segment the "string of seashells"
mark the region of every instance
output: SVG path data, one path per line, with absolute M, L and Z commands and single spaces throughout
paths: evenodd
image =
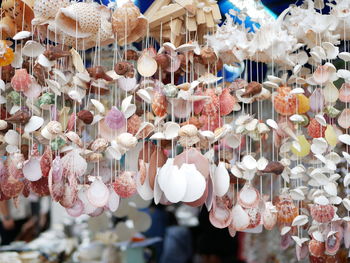
M 117 212 L 120 198 L 125 199 L 138 195 L 143 199 L 166 205 L 182 202 L 193 207 L 205 206 L 209 213 L 210 222 L 217 228 L 226 228 L 233 237 L 237 231 L 260 233 L 263 228 L 270 230 L 277 226 L 281 232 L 283 249 L 295 242 L 296 256 L 299 261 L 309 255 L 311 262 L 327 258 L 335 258 L 342 243 L 349 249 L 350 244 L 349 195 L 350 173 L 349 130 L 350 74 L 347 63 L 350 59 L 347 42 L 349 36 L 350 2 L 338 0 L 333 4 L 329 15 L 316 11 L 324 8 L 308 0 L 301 7 L 291 6 L 275 21 L 258 21 L 261 27 L 250 33 L 227 16 L 224 24 L 206 37 L 207 45 L 199 45 L 195 37 L 178 46 L 160 39 L 159 48 L 149 36 L 147 20 L 132 2 L 107 7 L 91 2 L 70 2 L 66 0 L 36 0 L 33 7 L 34 13 L 31 30 L 20 31 L 13 36 L 14 45 L 3 39 L 0 44 L 0 60 L 1 70 L 0 93 L 1 112 L 0 129 L 1 154 L 4 160 L 0 162 L 0 200 L 18 199 L 19 195 L 29 196 L 30 191 L 40 196 L 49 195 L 75 217 L 85 214 L 96 217 L 105 211 Z M 272 69 L 264 82 L 259 71 L 255 81 L 248 81 L 247 75 L 227 84 L 217 73 L 227 64 L 244 63 L 252 65 L 251 61 L 269 63 Z M 106 70 L 101 59 L 101 46 L 113 43 L 113 67 Z M 92 65 L 86 69 L 87 50 L 94 46 Z M 129 44 L 142 38 L 142 51 Z M 337 69 L 333 61 L 342 61 L 344 66 Z

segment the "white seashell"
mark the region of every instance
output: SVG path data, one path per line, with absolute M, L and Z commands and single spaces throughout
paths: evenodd
M 13 54 L 15 55 L 14 59 L 11 63 L 11 66 L 15 68 L 22 68 L 23 63 L 23 59 L 22 55 L 20 51 L 17 51 Z
M 328 82 L 323 90 L 325 102 L 333 103 L 337 101 L 339 97 L 339 91 L 337 87 L 332 83 L 334 82 Z
M 324 115 L 318 114 L 315 116 L 315 118 L 319 124 L 323 126 L 327 126 L 327 123 L 324 117 L 322 116 Z
M 16 153 L 20 151 L 16 145 L 7 145 L 6 147 L 6 151 L 10 154 L 12 153 Z
M 320 242 L 324 242 L 324 238 L 322 233 L 320 231 L 316 231 L 312 233 L 313 238 L 318 241 Z
M 346 62 L 350 61 L 350 53 L 348 52 L 342 52 L 338 54 L 338 57 L 344 61 Z
M 18 145 L 19 143 L 20 135 L 14 130 L 8 130 L 4 136 L 4 140 L 7 144 L 12 145 Z
M 158 67 L 157 63 L 149 54 L 145 53 L 139 57 L 139 58 L 137 62 L 137 69 L 140 75 L 144 77 L 149 77 L 153 76 L 156 72 Z
M 350 211 L 350 200 L 348 198 L 344 198 L 342 201 L 343 204 L 345 208 L 349 211 Z
M 334 59 L 338 56 L 339 52 L 339 47 L 334 46 L 332 43 L 328 42 L 324 42 L 323 44 L 322 42 L 322 46 L 325 51 L 326 55 L 326 58 L 329 59 Z
M 348 134 L 343 134 L 338 136 L 339 141 L 340 141 L 345 144 L 350 145 L 350 135 Z
M 108 188 L 102 181 L 97 179 L 91 184 L 87 191 L 87 197 L 90 203 L 96 207 L 104 207 L 107 203 L 109 199 L 109 194 L 110 192 Z
M 243 166 L 247 169 L 249 170 L 253 170 L 257 168 L 257 162 L 251 155 L 247 155 L 243 157 L 242 162 Z
M 295 217 L 292 223 L 292 226 L 302 226 L 308 223 L 308 217 L 305 215 L 299 215 Z
M 127 119 L 133 115 L 136 111 L 136 106 L 135 104 L 131 104 L 131 101 L 133 97 L 131 94 L 130 96 L 126 97 L 122 102 L 121 109 L 124 114 L 125 118 L 127 118 Z
M 17 33 L 13 36 L 13 40 L 20 40 L 28 38 L 32 35 L 32 33 L 28 31 L 21 31 Z
M 229 188 L 230 182 L 230 178 L 224 162 L 219 162 L 218 166 L 217 166 L 213 175 L 212 182 L 213 182 L 214 192 L 217 196 L 221 197 L 225 195 L 227 192 Z
M 347 173 L 344 178 L 343 182 L 344 186 L 345 187 L 349 186 L 350 182 L 350 173 Z
M 282 228 L 280 234 L 281 232 L 281 236 L 283 236 L 289 232 L 290 232 L 291 228 L 290 226 L 286 226 Z
M 304 121 L 304 119 L 301 115 L 297 114 L 295 114 L 289 117 L 290 121 L 294 122 L 299 123 Z
M 350 79 L 350 72 L 349 70 L 339 69 L 337 72 L 337 76 L 344 79 L 345 81 L 349 81 Z
M 257 169 L 260 170 L 264 170 L 268 164 L 268 160 L 264 157 L 261 157 L 257 162 Z
M 183 53 L 191 51 L 194 51 L 196 49 L 196 45 L 192 44 L 190 44 L 186 43 L 181 45 L 175 50 L 178 52 Z
M 329 196 L 329 201 L 331 204 L 338 205 L 342 202 L 342 199 L 340 197 L 336 196 L 331 196 L 330 198 Z
M 267 125 L 276 130 L 277 128 L 278 130 L 278 126 L 277 122 L 272 119 L 267 119 L 266 122 Z
M 26 56 L 34 58 L 35 57 L 37 57 L 45 51 L 45 48 L 39 43 L 35 41 L 31 40 L 30 40 L 26 42 L 26 43 L 22 49 L 22 54 Z
M 203 194 L 206 188 L 206 181 L 202 174 L 197 170 L 195 164 L 191 164 L 183 163 L 179 171 L 181 173 L 185 174 L 187 183 L 186 192 L 183 198 L 182 199 L 183 202 L 193 202 L 199 199 Z
M 300 64 L 298 64 L 294 66 L 293 70 L 293 74 L 296 75 L 301 71 L 302 65 Z
M 165 137 L 164 133 L 160 132 L 157 132 L 153 134 L 150 138 L 152 140 L 164 140 L 165 138 Z
M 274 83 L 278 84 L 282 82 L 283 80 L 280 78 L 272 75 L 268 75 L 267 78 L 268 80 Z
M 120 198 L 116 193 L 112 187 L 110 187 L 109 192 L 109 199 L 107 205 L 110 211 L 112 212 L 116 212 L 119 206 L 120 200 Z
M 327 193 L 332 196 L 336 196 L 337 194 L 337 185 L 335 183 L 331 182 L 329 182 L 329 183 L 323 186 L 323 187 L 326 192 Z
M 328 146 L 328 145 L 327 141 L 323 138 L 314 138 L 312 142 L 311 149 L 311 151 L 315 154 L 322 154 L 327 150 Z
M 329 178 L 327 176 L 320 172 L 316 172 L 318 173 L 311 174 L 311 177 L 316 180 L 319 185 L 325 185 L 329 183 Z
M 298 188 L 290 190 L 290 194 L 293 200 L 295 200 L 300 201 L 305 199 L 305 196 L 303 192 L 300 188 Z
M 165 184 L 163 187 L 163 191 L 165 195 L 165 196 L 170 202 L 175 203 L 181 201 L 184 197 L 186 193 L 187 183 L 186 174 L 184 173 L 180 173 L 178 167 L 176 166 L 170 166 L 172 167 L 168 170 L 167 179 Z
M 49 79 L 46 79 L 46 82 L 50 90 L 54 92 L 57 96 L 60 96 L 61 94 L 61 86 L 57 81 Z
M 5 91 L 5 86 L 6 86 L 4 81 L 1 79 L 0 80 L 0 89 L 1 91 Z
M 1 95 L 0 96 L 0 104 L 5 104 L 7 101 L 5 97 Z
M 316 204 L 323 205 L 327 205 L 329 204 L 329 200 L 323 195 L 319 196 L 318 196 L 314 198 L 314 203 Z
M 246 229 L 249 226 L 250 222 L 250 218 L 246 211 L 238 204 L 234 206 L 232 212 L 232 221 L 237 231 L 242 231 Z
M 175 51 L 176 51 L 176 48 L 174 44 L 170 42 L 165 42 L 164 44 L 163 42 L 163 47 L 168 50 Z
M 28 122 L 28 123 L 25 124 L 24 130 L 26 133 L 30 133 L 35 131 L 39 129 L 43 124 L 44 123 L 44 119 L 40 117 L 36 116 L 31 116 L 31 117 Z
M 304 89 L 302 88 L 296 88 L 292 89 L 290 93 L 293 94 L 301 94 L 305 93 Z
M 46 68 L 50 68 L 54 66 L 56 62 L 57 61 L 50 61 L 47 57 L 42 54 L 40 54 L 37 59 L 37 62 L 42 66 Z
M 270 81 L 266 81 L 262 83 L 264 84 L 263 85 L 267 87 L 276 89 L 279 88 L 279 85 L 274 82 Z
M 137 95 L 147 103 L 151 104 L 152 102 L 152 97 L 150 93 L 150 92 L 145 89 L 140 89 L 136 92 L 137 94 Z
M 307 238 L 300 238 L 297 236 L 292 236 L 292 238 L 296 243 L 299 247 L 302 247 L 303 243 L 307 242 L 309 239 Z
M 164 124 L 164 133 L 165 137 L 167 140 L 171 140 L 177 137 L 180 129 L 180 125 L 178 123 L 172 122 L 168 122 Z
M 348 154 L 348 153 L 343 151 L 343 153 L 342 151 L 343 156 L 347 162 L 349 165 L 350 163 L 350 154 Z
M 91 102 L 95 107 L 99 113 L 104 114 L 105 112 L 105 108 L 103 104 L 97 100 L 93 99 L 91 99 Z
M 238 178 L 242 178 L 243 176 L 242 172 L 241 171 L 237 166 L 238 165 L 234 165 L 230 168 L 232 169 L 230 170 L 232 174 Z
M 249 131 L 254 131 L 256 128 L 259 122 L 257 119 L 254 119 L 252 120 L 248 123 L 245 125 L 246 130 Z
M 42 172 L 40 164 L 40 158 L 35 156 L 32 156 L 29 160 L 25 161 L 23 167 L 23 173 L 24 177 L 28 179 L 30 181 L 38 181 L 42 176 Z
M 6 129 L 8 126 L 7 122 L 4 120 L 0 120 L 0 131 Z

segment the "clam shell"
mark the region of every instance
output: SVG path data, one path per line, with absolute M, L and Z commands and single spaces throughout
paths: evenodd
M 156 72 L 158 67 L 157 62 L 146 52 L 139 57 L 139 58 L 137 62 L 137 69 L 140 75 L 144 77 L 149 77 L 153 76 Z
M 230 184 L 230 178 L 224 162 L 219 162 L 218 166 L 216 168 L 212 178 L 214 193 L 219 197 L 220 197 L 224 196 L 227 192 L 229 188 Z
M 44 121 L 44 119 L 40 117 L 36 116 L 32 116 L 29 120 L 27 124 L 25 125 L 24 130 L 27 133 L 33 132 L 37 130 L 43 125 Z
M 34 58 L 35 57 L 37 57 L 45 51 L 45 48 L 39 43 L 35 41 L 31 40 L 30 40 L 26 42 L 26 43 L 22 49 L 22 54 L 26 56 Z

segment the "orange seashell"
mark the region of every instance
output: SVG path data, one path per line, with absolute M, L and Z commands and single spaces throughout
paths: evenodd
M 348 83 L 343 83 L 343 84 L 339 91 L 339 100 L 346 103 L 350 102 L 350 84 Z
M 273 101 L 274 107 L 277 112 L 282 115 L 287 115 L 285 116 L 291 115 L 295 113 L 297 108 L 297 98 L 295 94 L 290 94 L 291 88 L 287 87 L 280 87 L 278 90 L 277 94 L 274 95 Z
M 310 206 L 310 210 L 311 216 L 314 220 L 320 223 L 325 223 L 330 222 L 333 218 L 335 214 L 335 208 L 334 206 L 329 204 L 328 205 L 324 205 L 314 204 Z
M 277 197 L 276 197 L 274 201 L 274 205 L 276 206 L 277 212 L 277 220 L 280 225 L 287 225 L 291 224 L 295 217 L 298 216 L 298 209 L 293 202 L 292 198 L 288 195 L 281 195 Z
M 204 104 L 202 113 L 205 115 L 211 116 L 215 114 L 218 111 L 220 104 L 218 96 L 216 95 L 214 89 L 209 88 L 205 91 L 205 95 L 210 97 L 210 98 L 206 104 Z
M 0 43 L 0 50 L 5 50 L 5 51 L 0 57 L 0 67 L 7 66 L 11 64 L 14 59 L 14 55 L 15 57 L 13 50 L 7 46 L 7 44 L 5 40 L 1 40 Z
M 167 112 L 167 103 L 166 96 L 160 92 L 158 91 L 157 90 L 154 94 L 152 105 L 152 109 L 155 115 L 159 117 L 163 117 Z
M 158 147 L 152 152 L 152 154 L 150 159 L 150 163 L 148 171 L 149 173 L 149 180 L 151 188 L 154 189 L 155 179 L 157 172 L 158 168 L 162 167 L 166 162 L 167 158 L 162 148 Z
M 230 93 L 228 88 L 225 88 L 219 98 L 220 112 L 220 116 L 224 116 L 230 114 L 233 110 L 236 100 Z
M 308 132 L 308 133 L 312 138 L 316 138 L 325 137 L 325 132 L 327 127 L 326 126 L 322 126 L 314 117 L 310 122 L 307 128 Z
M 136 134 L 141 126 L 141 120 L 139 116 L 135 114 L 134 113 L 127 121 L 127 132 L 132 133 L 130 134 L 136 135 Z
M 28 73 L 26 69 L 19 69 L 15 71 L 15 75 L 13 77 L 11 81 L 11 85 L 14 90 L 19 92 L 22 91 L 24 92 L 28 90 L 29 88 L 29 86 L 32 82 L 31 76 Z
M 313 238 L 309 243 L 309 251 L 311 255 L 316 257 L 320 257 L 324 255 L 325 247 L 325 243 L 323 242 L 321 242 Z

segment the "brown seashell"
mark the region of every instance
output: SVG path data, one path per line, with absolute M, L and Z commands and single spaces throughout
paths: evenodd
M 134 61 L 138 60 L 139 56 L 137 52 L 138 51 L 132 50 L 127 50 L 124 54 L 124 59 L 127 60 L 134 60 Z
M 26 124 L 29 120 L 31 116 L 30 115 L 28 111 L 23 110 L 19 110 L 13 115 L 5 119 L 5 121 L 16 124 L 22 124 L 22 125 Z
M 274 205 L 276 206 L 278 219 L 277 220 L 280 225 L 288 225 L 292 223 L 295 217 L 299 215 L 298 209 L 293 202 L 292 198 L 288 195 L 281 195 L 276 197 L 274 201 Z
M 325 247 L 325 243 L 323 242 L 321 242 L 313 238 L 310 242 L 309 240 L 309 251 L 311 255 L 316 257 L 320 257 L 324 255 Z
M 133 71 L 133 66 L 130 62 L 124 61 L 123 61 L 116 63 L 116 65 L 114 67 L 115 72 L 119 75 L 125 76 L 128 72 Z
M 29 151 L 29 145 L 25 144 L 22 144 L 20 148 L 21 149 L 20 153 L 21 152 L 26 160 L 28 159 Z
M 45 86 L 45 80 L 48 74 L 45 67 L 38 63 L 35 63 L 33 67 L 33 74 L 36 78 L 39 84 L 43 86 L 44 84 Z
M 262 89 L 262 85 L 260 83 L 253 81 L 251 82 L 250 82 L 246 88 L 245 92 L 240 96 L 244 97 L 250 97 L 260 93 Z
M 15 73 L 15 69 L 10 65 L 6 66 L 3 66 L 1 72 L 1 79 L 6 82 L 10 82 Z
M 103 79 L 107 81 L 112 81 L 113 79 L 105 73 L 105 71 L 103 67 L 101 66 L 94 66 L 96 67 L 88 68 L 87 70 L 91 77 L 95 79 Z
M 168 67 L 170 64 L 170 59 L 168 55 L 161 53 L 162 54 L 157 54 L 155 58 L 156 62 L 157 62 L 158 66 L 164 69 Z
M 136 135 L 136 134 L 141 126 L 141 119 L 138 115 L 134 114 L 128 119 L 127 124 L 127 132 L 132 133 L 130 134 Z
M 91 124 L 93 120 L 94 116 L 93 115 L 90 111 L 86 110 L 81 110 L 83 111 L 79 111 L 77 115 L 78 118 L 83 121 L 84 124 Z
M 217 61 L 217 57 L 213 49 L 214 48 L 209 47 L 205 47 L 203 48 L 202 49 L 200 55 L 202 63 L 205 64 L 213 64 Z
M 267 166 L 266 166 L 264 170 L 260 171 L 263 173 L 272 173 L 278 175 L 282 174 L 283 170 L 284 172 L 284 167 L 280 162 L 274 161 L 270 161 L 272 162 L 269 162 Z
M 109 90 L 107 89 L 106 89 L 92 85 L 91 83 L 89 87 L 89 92 L 92 93 L 96 94 L 105 95 L 109 94 Z
M 70 56 L 72 54 L 68 51 L 64 51 L 62 45 L 53 46 L 49 45 L 51 46 L 42 54 L 45 56 L 51 61 L 56 60 L 61 58 Z
M 190 117 L 187 121 L 180 124 L 180 126 L 184 126 L 190 124 L 194 125 L 195 126 L 199 129 L 203 126 L 203 124 L 197 117 L 191 116 L 193 117 Z

